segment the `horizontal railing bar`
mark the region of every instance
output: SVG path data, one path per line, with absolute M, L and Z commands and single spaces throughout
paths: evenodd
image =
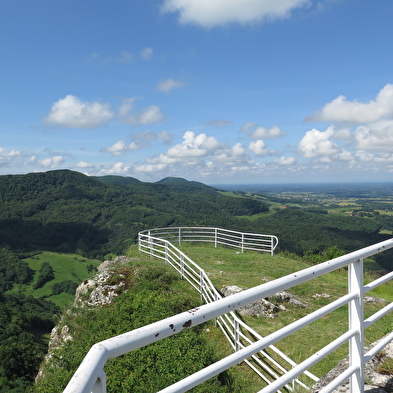
M 348 331 L 336 339 L 314 354 L 290 370 L 284 375 L 272 383 L 267 387 L 259 391 L 258 393 L 273 393 L 278 389 L 284 386 L 289 382 L 317 363 L 322 359 L 331 353 L 353 337 L 360 332 L 356 331 L 358 330 L 353 329 Z
M 225 230 L 218 228 L 204 228 L 199 227 L 189 228 L 188 227 L 172 228 L 171 226 L 172 230 L 160 229 L 155 229 L 142 232 L 141 235 L 146 237 L 154 235 L 155 237 L 160 236 L 161 239 L 168 239 L 188 242 L 205 242 L 219 244 L 231 247 L 240 248 L 244 251 L 268 252 L 272 253 L 277 246 L 279 240 L 273 235 L 268 235 L 248 233 L 244 233 L 235 231 Z
M 260 340 L 245 347 L 243 342 L 249 339 L 240 329 L 241 324 L 237 320 L 225 319 L 227 313 L 254 301 L 267 297 L 360 260 L 393 247 L 393 238 L 283 277 L 219 300 L 209 303 L 197 308 L 103 341 L 93 346 L 80 366 L 64 392 L 74 392 L 68 389 L 77 374 L 84 374 L 84 383 L 90 384 L 103 376 L 102 368 L 107 360 L 121 355 L 172 335 L 189 327 L 198 325 L 214 318 L 218 318 L 217 325 L 222 326 L 221 320 L 226 326 L 223 332 L 228 337 L 233 336 L 229 340 L 234 348 L 243 348 L 232 354 L 161 391 L 166 393 L 173 392 L 184 392 L 230 367 L 250 357 L 258 359 L 257 354 L 269 347 L 274 350 L 272 344 L 284 338 L 353 300 L 359 295 L 355 292 L 350 293 L 342 297 Z M 151 236 L 153 230 L 143 231 L 149 235 L 140 234 L 140 250 L 150 255 L 164 260 L 182 274 L 201 295 L 208 302 L 212 294 L 216 297 L 216 292 L 204 293 L 211 284 L 204 271 L 195 263 L 187 257 L 187 262 L 182 259 L 182 266 L 175 261 L 181 257 L 186 257 L 183 253 L 166 240 Z M 218 243 L 223 239 L 229 243 L 221 243 L 234 247 L 241 242 L 233 233 L 241 234 L 243 242 L 245 234 L 233 231 L 225 230 L 220 234 L 220 228 L 214 228 L 215 234 L 221 236 Z M 351 367 L 333 382 L 340 384 L 349 371 L 347 378 L 359 368 Z M 270 240 L 271 251 L 278 245 L 278 239 L 273 236 L 266 235 Z M 364 322 L 367 324 L 389 310 L 385 308 Z M 200 280 L 205 281 L 203 289 L 193 284 L 191 280 L 195 280 L 200 285 Z M 312 359 L 315 354 L 300 365 L 295 365 L 295 369 L 299 369 Z M 378 285 L 374 282 L 365 287 L 368 292 Z M 376 281 L 380 284 L 389 280 L 384 278 Z M 173 238 L 181 237 L 181 228 L 177 228 L 179 234 Z M 90 369 L 90 375 L 86 377 L 85 369 Z M 234 328 L 230 329 L 228 323 L 238 329 L 235 334 Z M 264 363 L 259 366 L 263 368 L 270 367 Z M 77 388 L 81 387 L 79 379 Z M 189 265 L 193 266 L 197 271 L 193 270 Z M 195 232 L 201 228 L 196 227 Z M 243 244 L 242 249 L 247 249 Z M 227 328 L 230 335 L 226 332 Z
M 237 352 L 228 356 L 168 387 L 158 393 L 183 393 L 190 389 L 235 365 L 246 358 L 284 338 L 315 321 L 333 311 L 357 297 L 357 293 L 350 293 L 335 301 L 290 324 Z M 237 297 L 247 291 L 232 295 L 221 300 Z M 265 283 L 264 286 L 270 283 Z
M 391 333 L 382 339 L 372 348 L 364 355 L 364 363 L 365 363 L 371 359 L 374 356 L 388 344 L 392 341 L 393 341 L 393 332 L 391 332 Z
M 350 366 L 331 382 L 326 386 L 320 390 L 319 391 L 318 393 L 329 393 L 331 392 L 350 377 L 354 373 L 359 370 L 359 367 L 355 365 L 351 366 Z
M 364 293 L 366 293 L 379 286 L 387 282 L 393 278 L 393 271 L 392 271 L 372 282 L 364 286 Z
M 219 232 L 217 235 L 217 237 L 224 239 L 240 239 L 241 241 L 242 236 L 238 234 L 234 235 L 230 234 L 222 233 Z
M 255 372 L 268 384 L 271 382 L 263 373 L 259 370 L 247 359 L 245 359 L 244 362 Z M 279 390 L 278 392 L 280 392 Z

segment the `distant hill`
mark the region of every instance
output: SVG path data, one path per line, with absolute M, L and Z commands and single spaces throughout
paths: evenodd
M 40 173 L 0 176 L 0 245 L 19 252 L 38 250 L 50 250 L 62 252 L 74 252 L 97 259 L 104 259 L 108 253 L 120 254 L 132 243 L 136 241 L 139 230 L 155 227 L 209 225 L 230 227 L 239 229 L 241 225 L 230 223 L 237 220 L 233 216 L 251 215 L 268 210 L 268 206 L 264 203 L 246 198 L 238 198 L 222 195 L 215 189 L 196 182 L 190 182 L 186 180 L 169 178 L 157 183 L 145 183 L 133 178 L 117 176 L 89 177 L 80 173 L 67 170 L 60 170 Z
M 280 249 L 303 255 L 307 252 L 321 252 L 326 248 L 334 246 L 346 251 L 352 251 L 385 240 L 389 235 L 379 234 L 382 224 L 380 220 L 340 215 L 322 214 L 305 209 L 291 208 L 269 211 L 268 198 L 260 199 L 245 194 L 239 195 L 223 194 L 216 188 L 180 178 L 169 177 L 155 183 L 142 182 L 134 178 L 118 176 L 90 177 L 80 173 L 66 170 L 39 173 L 0 176 L 0 247 L 6 247 L 19 253 L 43 250 L 79 254 L 86 257 L 103 260 L 110 254 L 120 255 L 136 240 L 138 232 L 144 229 L 172 226 L 212 226 L 247 232 L 270 234 L 278 236 Z M 378 263 L 387 268 L 393 265 L 387 253 L 385 260 Z
M 102 177 L 95 176 L 91 177 L 93 178 L 106 183 L 124 185 L 128 185 L 141 184 L 143 183 L 139 180 L 132 177 L 117 176 L 113 175 L 109 175 L 107 176 L 100 176 Z
M 165 185 L 169 187 L 174 190 L 181 192 L 209 192 L 213 193 L 217 191 L 217 188 L 211 187 L 199 182 L 191 181 L 182 178 L 174 177 L 167 177 L 155 183 L 158 184 Z

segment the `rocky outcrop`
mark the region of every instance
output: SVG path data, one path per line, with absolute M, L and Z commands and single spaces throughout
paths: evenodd
M 284 304 L 292 304 L 301 307 L 307 307 L 307 304 L 303 302 L 297 297 L 285 291 L 277 293 L 271 297 L 259 300 L 255 302 L 250 303 L 236 310 L 241 314 L 239 315 L 247 315 L 259 317 L 275 318 L 280 311 L 286 311 Z M 243 289 L 237 286 L 233 285 L 234 286 L 226 286 L 221 289 L 221 294 L 225 297 L 241 292 Z
M 72 309 L 67 311 L 66 314 L 72 314 L 76 308 L 85 307 L 95 307 L 105 305 L 111 303 L 116 296 L 121 292 L 125 285 L 125 281 L 122 281 L 123 276 L 115 271 L 116 268 L 133 260 L 124 256 L 120 256 L 111 261 L 104 261 L 98 268 L 98 273 L 92 279 L 84 280 L 76 290 L 75 297 Z M 69 328 L 62 318 L 57 326 L 53 328 L 51 333 L 48 352 L 36 378 L 36 381 L 43 376 L 43 368 L 53 357 L 55 351 L 67 342 L 73 339 Z

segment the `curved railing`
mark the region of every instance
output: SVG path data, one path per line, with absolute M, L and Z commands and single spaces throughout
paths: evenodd
M 180 245 L 183 242 L 195 242 L 214 243 L 215 247 L 222 245 L 239 249 L 243 252 L 248 250 L 250 251 L 267 252 L 273 255 L 278 243 L 278 238 L 273 235 L 269 235 L 250 233 L 239 232 L 220 228 L 210 227 L 168 227 L 164 228 L 159 228 L 151 229 L 140 232 L 140 234 L 151 235 Z
M 185 329 L 219 318 L 220 323 L 224 328 L 235 349 L 234 353 L 170 386 L 160 391 L 160 393 L 174 393 L 185 392 L 214 376 L 242 361 L 246 361 L 255 368 L 255 359 L 262 351 L 267 352 L 272 344 L 294 333 L 343 306 L 348 305 L 348 315 L 349 325 L 347 331 L 298 365 L 289 360 L 293 368 L 286 372 L 281 368 L 283 364 L 272 364 L 276 369 L 261 371 L 255 369 L 258 373 L 270 375 L 268 385 L 258 393 L 271 393 L 278 392 L 284 387 L 291 390 L 291 384 L 300 382 L 297 378 L 325 357 L 344 344 L 349 343 L 349 367 L 319 392 L 322 393 L 331 392 L 346 380 L 350 379 L 350 392 L 359 393 L 364 391 L 364 363 L 372 358 L 393 339 L 393 332 L 380 340 L 376 346 L 364 354 L 364 330 L 393 310 L 392 302 L 364 321 L 363 300 L 364 294 L 393 278 L 393 271 L 367 285 L 363 285 L 363 260 L 393 247 L 393 238 L 351 253 L 288 275 L 222 299 L 201 269 L 183 253 L 167 240 L 141 232 L 139 240 L 140 250 L 163 260 L 172 266 L 199 291 L 207 304 L 109 339 L 93 345 L 64 391 L 66 393 L 106 393 L 106 377 L 103 368 L 108 360 L 173 335 Z M 257 336 L 253 337 L 238 328 L 232 312 L 237 308 L 324 275 L 348 266 L 348 293 L 334 301 L 265 337 Z M 272 373 L 276 374 L 271 382 Z M 242 321 L 238 324 L 244 328 Z M 271 357 L 275 359 L 275 352 Z
M 241 249 L 243 253 L 245 250 L 264 251 L 272 254 L 278 243 L 278 239 L 274 236 L 236 232 L 219 228 L 197 227 L 187 227 L 175 228 L 169 227 L 152 229 L 140 232 L 138 237 L 139 251 L 146 253 L 153 257 L 161 259 L 171 266 L 200 293 L 202 300 L 206 303 L 212 303 L 223 298 L 211 282 L 205 271 L 201 268 L 185 254 L 170 242 L 204 242 L 218 244 Z M 269 384 L 298 365 L 276 347 L 272 345 L 264 350 L 258 352 L 249 359 L 243 359 L 265 382 Z M 238 351 L 262 339 L 262 336 L 250 327 L 232 311 L 217 318 L 216 322 L 235 351 Z M 308 386 L 297 378 L 293 380 L 292 386 L 286 385 L 286 390 L 293 390 L 294 385 L 300 385 L 307 390 Z M 306 370 L 305 375 L 314 382 L 319 379 Z

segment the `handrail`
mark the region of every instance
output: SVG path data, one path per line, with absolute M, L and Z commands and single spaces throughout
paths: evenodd
M 200 294 L 202 300 L 206 303 L 215 302 L 223 297 L 217 290 L 211 282 L 206 272 L 202 269 L 186 255 L 167 240 L 146 234 L 146 230 L 139 233 L 139 251 L 144 252 L 152 256 L 163 260 L 181 274 L 182 278 L 187 280 Z M 269 345 L 269 349 L 276 354 L 280 361 L 275 360 L 271 355 L 264 350 L 254 355 L 252 363 L 246 360 L 246 363 L 263 379 L 268 383 L 277 378 L 281 375 L 297 365 L 294 361 L 273 345 Z M 234 312 L 230 312 L 217 318 L 216 323 L 221 329 L 235 351 L 242 349 L 256 341 L 261 340 L 263 337 L 245 323 Z M 318 380 L 316 376 L 306 370 L 304 374 L 314 382 Z M 309 388 L 305 383 L 295 378 L 295 383 L 305 388 Z M 159 231 L 160 237 L 164 233 L 162 228 L 148 231 L 150 233 Z M 184 233 L 189 233 L 186 228 L 181 228 Z M 213 228 L 215 233 L 219 232 L 219 228 Z M 175 233 L 180 233 L 180 228 L 176 228 Z M 287 390 L 292 390 L 291 386 L 286 386 Z M 195 232 L 195 227 L 191 229 Z
M 351 366 L 334 381 L 324 388 L 322 392 L 331 392 L 341 383 L 350 377 L 351 393 L 359 393 L 363 391 L 364 384 L 363 367 L 365 360 L 376 354 L 370 352 L 364 356 L 364 332 L 365 324 L 363 313 L 363 293 L 388 279 L 378 280 L 365 286 L 363 284 L 363 259 L 393 247 L 393 239 L 382 242 L 260 285 L 225 298 L 219 298 L 199 307 L 98 343 L 92 347 L 64 391 L 68 393 L 106 392 L 104 366 L 105 362 L 109 359 L 126 353 L 212 319 L 232 314 L 234 310 L 245 305 L 321 276 L 348 265 L 349 293 L 344 296 L 273 333 L 263 338 L 259 336 L 257 341 L 239 348 L 236 352 L 161 391 L 161 393 L 184 392 L 243 360 L 247 361 L 276 342 L 313 322 L 345 304 L 349 304 L 349 328 L 345 333 L 313 355 L 265 387 L 261 392 L 266 393 L 276 392 L 295 379 L 311 366 L 322 359 L 334 349 L 346 342 L 350 343 L 349 357 Z M 186 272 L 188 261 L 193 271 L 198 272 L 197 266 L 169 242 L 163 239 L 141 234 L 140 247 L 150 255 L 163 259 L 186 277 L 190 274 Z M 203 289 L 207 285 L 200 285 L 200 295 L 207 299 L 214 298 L 217 294 L 209 292 L 205 293 Z M 386 345 L 393 340 L 392 333 L 382 343 Z M 368 326 L 377 319 L 372 316 L 367 319 Z M 391 307 L 384 308 L 383 315 L 390 311 Z M 207 283 L 202 275 L 201 284 Z M 389 279 L 393 278 L 393 273 L 389 273 Z M 174 263 L 174 254 L 178 257 Z M 195 282 L 189 277 L 190 282 Z
M 210 227 L 168 227 L 164 228 L 157 228 L 141 231 L 140 234 L 150 235 L 159 238 L 170 241 L 172 243 L 177 242 L 179 245 L 183 242 L 195 242 L 214 243 L 216 248 L 218 244 L 240 249 L 242 253 L 246 250 L 264 252 L 269 252 L 272 256 L 278 245 L 278 239 L 275 235 L 270 235 L 239 232 L 226 229 Z

